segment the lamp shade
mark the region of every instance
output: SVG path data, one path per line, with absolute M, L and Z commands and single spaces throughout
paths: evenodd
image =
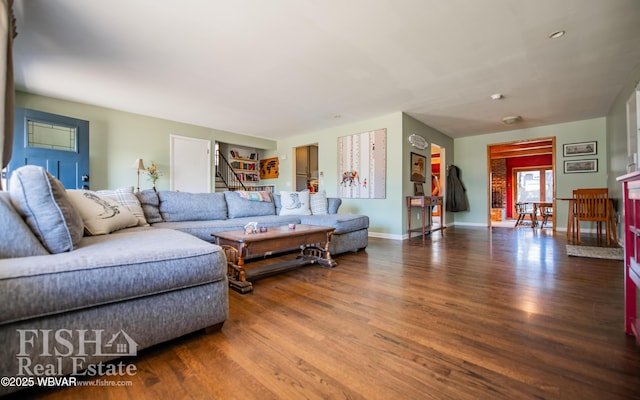
M 132 166 L 133 169 L 140 170 L 144 170 L 145 168 L 143 161 L 143 159 L 136 159 L 133 165 Z

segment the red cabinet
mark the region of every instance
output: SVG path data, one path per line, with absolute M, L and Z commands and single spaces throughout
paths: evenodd
M 640 322 L 637 317 L 637 301 L 638 289 L 640 285 L 640 192 L 640 170 L 617 178 L 623 185 L 624 215 L 624 251 L 625 255 L 624 259 L 625 277 L 625 332 L 635 336 L 636 340 L 640 342 Z

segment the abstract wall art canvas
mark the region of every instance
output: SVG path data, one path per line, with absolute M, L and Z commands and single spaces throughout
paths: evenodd
M 345 198 L 365 198 L 380 199 L 386 197 L 386 129 L 380 129 L 366 132 L 338 138 L 338 173 L 339 177 L 338 188 L 338 197 Z

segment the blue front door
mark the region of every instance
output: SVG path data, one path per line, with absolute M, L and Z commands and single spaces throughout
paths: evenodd
M 89 122 L 69 117 L 28 109 L 16 107 L 13 153 L 7 169 L 9 181 L 13 170 L 25 165 L 39 165 L 61 181 L 66 189 L 89 189 Z

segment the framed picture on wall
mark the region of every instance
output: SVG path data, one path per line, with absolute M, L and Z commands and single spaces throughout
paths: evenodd
M 424 188 L 422 183 L 416 183 L 418 182 L 414 183 L 414 195 L 417 196 L 424 196 Z
M 590 141 L 588 142 L 573 143 L 563 144 L 563 153 L 564 157 L 576 156 L 587 155 L 597 155 L 597 141 Z
M 597 172 L 598 168 L 598 159 L 584 159 L 581 160 L 564 161 L 564 173 L 568 174 L 569 173 L 584 173 Z
M 415 182 L 426 183 L 426 157 L 422 155 L 415 153 L 411 152 L 411 181 Z

